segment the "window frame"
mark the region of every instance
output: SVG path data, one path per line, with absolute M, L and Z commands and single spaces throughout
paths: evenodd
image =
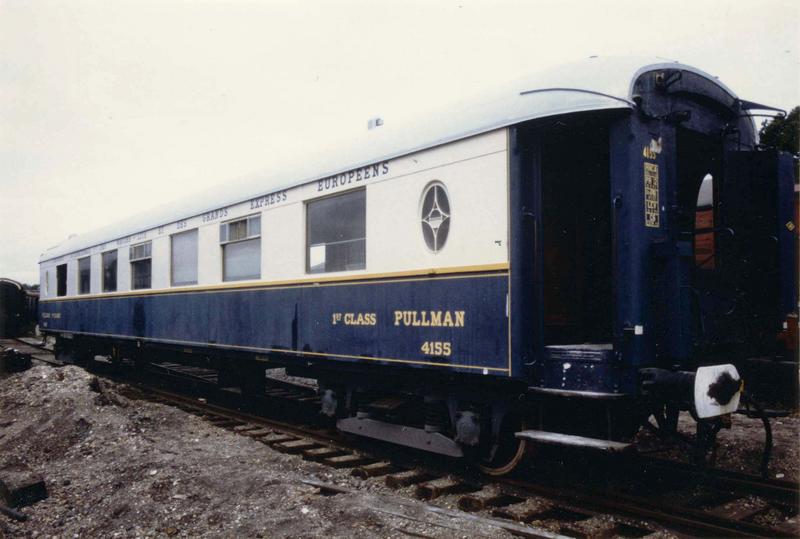
M 91 255 L 90 255 L 76 259 L 78 268 L 77 275 L 77 294 L 82 295 L 91 294 Z M 88 285 L 85 291 L 83 289 L 82 271 L 81 264 L 85 261 L 88 265 Z
M 184 230 L 174 233 L 169 236 L 170 242 L 170 254 L 169 263 L 170 267 L 169 271 L 170 275 L 170 287 L 183 286 L 189 286 L 198 284 L 199 280 L 199 228 L 194 228 L 189 230 Z M 195 249 L 194 253 L 195 257 L 195 272 L 193 281 L 180 282 L 176 282 L 174 276 L 174 271 L 175 267 L 174 260 L 174 238 L 178 236 L 187 235 L 190 234 L 194 234 L 195 240 Z
M 129 262 L 131 270 L 130 273 L 130 278 L 131 282 L 130 287 L 131 290 L 146 290 L 152 288 L 152 240 L 148 240 L 146 241 L 137 243 L 129 246 Z M 148 260 L 150 264 L 150 272 L 148 286 L 134 286 L 135 282 L 135 273 L 133 269 L 135 264 L 141 263 Z M 134 249 L 141 246 L 148 247 L 145 251 L 145 254 L 136 258 L 133 257 Z
M 330 273 L 339 273 L 351 271 L 365 271 L 367 268 L 367 261 L 366 242 L 368 235 L 367 210 L 367 190 L 366 185 L 358 188 L 350 189 L 344 191 L 310 199 L 304 200 L 304 223 L 305 227 L 304 244 L 304 266 L 306 275 L 318 275 Z M 354 194 L 363 190 L 364 196 L 364 263 L 363 268 L 322 271 L 311 272 L 311 268 L 310 251 L 311 247 L 310 243 L 309 206 L 320 201 Z
M 262 266 L 261 261 L 263 241 L 262 243 L 261 213 L 255 213 L 227 220 L 219 224 L 219 231 L 220 261 L 220 273 L 222 282 L 232 282 L 252 280 L 258 280 L 262 278 Z M 226 277 L 226 266 L 225 247 L 232 244 L 241 243 L 258 240 L 258 262 L 259 270 L 257 276 L 249 276 L 242 278 L 230 279 Z M 245 237 L 230 239 L 230 224 L 246 221 L 245 230 Z M 258 228 L 257 233 L 251 233 L 251 223 L 256 221 L 258 222 Z M 224 239 L 223 238 L 223 229 L 225 230 Z

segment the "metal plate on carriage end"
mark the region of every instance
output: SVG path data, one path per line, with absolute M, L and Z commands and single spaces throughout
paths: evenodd
M 396 444 L 454 457 L 463 457 L 463 452 L 460 446 L 453 440 L 439 433 L 429 433 L 422 429 L 364 418 L 347 418 L 337 421 L 337 428 L 342 431 L 391 442 Z
M 736 411 L 740 402 L 742 383 L 741 378 L 736 368 L 730 364 L 699 367 L 696 371 L 694 389 L 694 402 L 697 416 L 702 419 L 728 414 Z
M 546 431 L 534 430 L 527 430 L 514 433 L 517 438 L 531 441 L 542 444 L 579 447 L 609 452 L 620 452 L 628 450 L 632 448 L 633 444 L 609 440 L 586 437 Z

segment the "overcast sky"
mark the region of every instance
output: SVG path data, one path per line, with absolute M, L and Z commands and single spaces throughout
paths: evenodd
M 193 192 L 298 159 L 314 159 L 314 150 L 361 135 L 370 116 L 393 118 L 417 114 L 458 97 L 551 65 L 595 55 L 655 55 L 691 64 L 717 76 L 743 98 L 788 109 L 800 103 L 800 3 L 796 0 L 553 2 L 443 1 L 288 2 L 79 1 L 60 2 L 0 0 L 0 276 L 37 283 L 39 253 L 74 233 L 85 232 Z

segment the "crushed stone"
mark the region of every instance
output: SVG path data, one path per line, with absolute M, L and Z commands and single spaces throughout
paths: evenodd
M 336 470 L 273 450 L 264 444 L 211 425 L 176 408 L 123 396 L 131 394 L 123 386 L 96 378 L 76 366 L 60 368 L 38 367 L 0 381 L 0 470 L 14 469 L 43 475 L 50 497 L 22 510 L 30 519 L 20 523 L 0 516 L 0 537 L 401 537 L 416 536 L 445 537 L 510 537 L 507 533 L 481 523 L 425 512 L 423 503 L 403 498 L 404 504 L 419 508 L 410 514 L 398 515 L 391 498 L 398 495 L 377 482 L 366 482 L 350 477 L 348 470 Z M 358 491 L 355 495 L 323 496 L 303 479 L 343 485 Z

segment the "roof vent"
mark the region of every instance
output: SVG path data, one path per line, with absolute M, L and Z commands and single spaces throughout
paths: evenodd
M 378 117 L 373 117 L 375 118 L 371 118 L 368 122 L 368 129 L 374 129 L 383 125 L 384 124 L 384 120 L 382 118 Z

